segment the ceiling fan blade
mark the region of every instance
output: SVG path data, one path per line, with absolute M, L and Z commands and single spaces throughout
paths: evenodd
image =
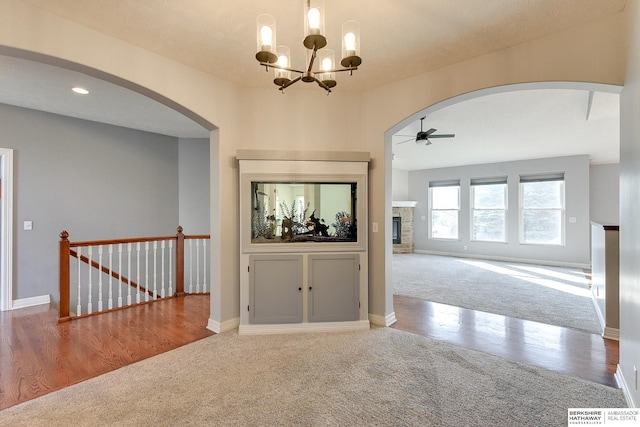
M 396 145 L 402 144 L 410 141 L 415 141 L 415 137 L 412 137 L 412 138 L 396 143 Z
M 426 141 L 425 144 L 425 146 L 433 144 L 432 143 L 428 138 L 424 141 Z
M 437 129 L 431 128 L 425 132 L 428 136 L 432 134 L 437 131 Z
M 440 134 L 436 135 L 429 135 L 429 138 L 448 138 L 455 137 L 455 134 Z

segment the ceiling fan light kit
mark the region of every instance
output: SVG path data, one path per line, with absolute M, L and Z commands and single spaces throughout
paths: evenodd
M 324 49 L 327 45 L 327 40 L 324 34 L 325 27 L 324 22 L 325 11 L 324 0 L 303 0 L 304 6 L 304 37 L 303 44 L 307 50 L 307 70 L 299 70 L 291 68 L 291 59 L 289 47 L 276 44 L 276 22 L 274 17 L 265 14 L 257 16 L 257 52 L 255 56 L 258 61 L 268 71 L 271 67 L 275 72 L 274 82 L 282 92 L 288 87 L 299 81 L 310 83 L 315 82 L 328 93 L 336 86 L 335 73 L 348 71 L 350 75 L 363 63 L 360 57 L 360 31 L 359 24 L 355 21 L 346 21 L 342 27 L 342 58 L 340 64 L 345 68 L 336 68 L 335 53 L 332 49 Z M 317 58 L 319 66 L 315 72 L 313 67 Z M 292 73 L 298 74 L 292 80 Z

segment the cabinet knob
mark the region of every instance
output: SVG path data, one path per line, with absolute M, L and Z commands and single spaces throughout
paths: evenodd
M 301 291 L 302 289 L 302 287 L 299 287 L 298 290 Z
M 313 290 L 312 289 L 312 286 L 309 286 L 309 291 Z

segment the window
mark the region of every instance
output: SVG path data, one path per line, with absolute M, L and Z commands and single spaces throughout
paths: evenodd
M 431 207 L 430 226 L 430 237 L 441 239 L 458 239 L 458 226 L 460 203 L 460 185 L 459 181 L 442 181 L 438 182 L 430 182 L 429 185 Z
M 563 227 L 564 211 L 564 173 L 555 174 L 520 176 L 521 238 L 521 243 L 553 245 L 562 245 L 564 231 Z
M 507 177 L 499 178 L 471 179 L 471 207 L 472 211 L 471 220 L 471 240 L 493 242 L 506 242 L 506 223 Z

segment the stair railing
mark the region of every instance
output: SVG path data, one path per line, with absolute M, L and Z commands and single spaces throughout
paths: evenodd
M 178 226 L 176 235 L 149 237 L 71 242 L 67 230 L 60 232 L 59 257 L 59 285 L 60 289 L 59 322 L 152 302 L 165 298 L 195 293 L 209 293 L 207 269 L 209 262 L 207 255 L 207 244 L 211 235 L 184 235 L 182 227 Z M 71 301 L 75 301 L 75 312 L 71 312 Z M 75 269 L 71 269 L 72 257 L 75 261 Z M 187 289 L 185 291 L 185 277 L 188 273 Z M 189 242 L 185 253 L 185 240 Z

